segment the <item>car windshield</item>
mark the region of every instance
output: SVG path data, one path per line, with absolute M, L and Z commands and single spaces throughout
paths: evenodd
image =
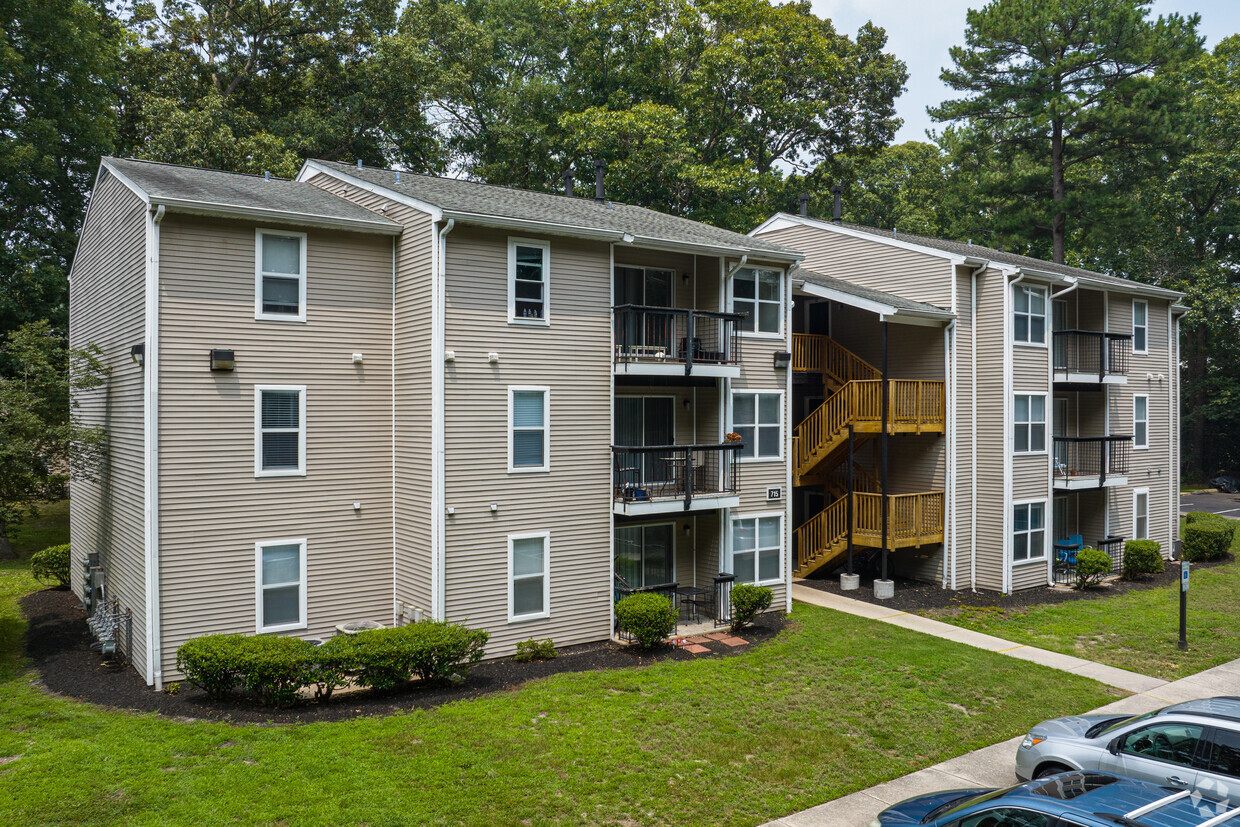
M 999 798 L 1022 786 L 1019 784 L 995 790 L 975 796 L 970 796 L 963 799 L 957 799 L 947 802 L 927 815 L 923 820 L 924 823 L 941 816 L 955 813 L 977 804 Z
M 1108 720 L 1095 725 L 1086 733 L 1087 737 L 1097 737 L 1103 735 L 1107 735 L 1122 727 L 1132 723 L 1136 723 L 1152 717 L 1160 713 L 1163 709 L 1158 709 L 1138 716 Z

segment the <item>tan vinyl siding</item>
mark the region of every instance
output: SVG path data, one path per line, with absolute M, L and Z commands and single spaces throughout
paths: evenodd
M 1076 329 L 1096 331 L 1102 331 L 1106 329 L 1106 322 L 1104 310 L 1104 292 L 1085 289 L 1078 289 L 1069 298 L 1075 297 L 1073 301 L 1074 307 L 1069 307 L 1069 321 Z
M 1012 573 L 1012 590 L 1017 591 L 1029 588 L 1042 587 L 1048 585 L 1047 562 L 1045 558 L 1032 561 L 1019 561 L 1014 563 Z
M 397 471 L 395 480 L 396 600 L 429 616 L 432 606 L 431 527 L 432 475 L 432 305 L 433 255 L 436 233 L 430 214 L 349 184 L 327 174 L 311 177 L 310 182 L 382 214 L 406 227 L 397 242 L 397 262 L 395 296 L 396 446 Z
M 944 335 L 942 327 L 889 323 L 888 328 L 888 375 L 893 379 L 943 380 L 945 376 Z M 882 366 L 882 324 L 877 314 L 834 302 L 832 309 L 831 330 L 836 341 L 880 370 Z
M 957 296 L 957 321 L 955 335 L 956 383 L 954 394 L 956 437 L 953 450 L 955 459 L 955 511 L 952 532 L 955 547 L 954 572 L 956 588 L 968 588 L 970 584 L 970 555 L 972 551 L 972 522 L 973 498 L 975 487 L 971 471 L 974 446 L 972 412 L 973 355 L 971 346 L 974 320 L 972 316 L 972 269 L 959 266 L 954 268 Z
M 392 238 L 308 229 L 306 323 L 263 322 L 254 320 L 255 227 L 251 223 L 169 215 L 163 221 L 160 254 L 161 396 L 160 443 L 163 646 L 165 675 L 170 678 L 176 647 L 187 638 L 214 632 L 254 633 L 256 626 L 256 542 L 307 538 L 308 626 L 292 633 L 326 637 L 342 621 L 367 619 L 392 623 L 392 351 L 391 346 Z M 306 385 L 306 476 L 255 478 L 255 385 Z M 236 371 L 213 374 L 206 361 L 211 347 L 235 350 Z M 352 353 L 363 353 L 364 364 L 353 364 Z
M 97 480 L 73 480 L 70 513 L 73 590 L 82 596 L 82 562 L 88 552 L 99 551 L 105 574 L 105 589 L 109 597 L 118 599 L 124 608 L 132 609 L 134 652 L 128 653 L 140 675 L 147 672 L 144 495 L 144 369 L 131 361 L 129 348 L 145 340 L 146 211 L 144 201 L 104 170 L 93 191 L 88 218 L 73 265 L 70 289 L 70 345 L 76 349 L 94 345 L 101 349 L 100 359 L 109 370 L 104 385 L 75 394 L 83 424 L 105 427 L 108 435 L 108 453 Z
M 976 544 L 976 570 L 978 587 L 1002 591 L 1005 548 L 1011 543 L 1006 537 L 1005 507 L 1002 493 L 1005 489 L 1006 442 L 1004 365 L 1005 361 L 1005 295 L 1007 291 L 1007 279 L 1001 272 L 989 268 L 978 279 L 977 299 L 978 307 L 977 342 L 978 383 L 977 474 L 978 494 Z
M 795 226 L 759 234 L 759 238 L 798 250 L 806 256 L 801 265 L 807 270 L 817 272 L 857 284 L 945 308 L 951 306 L 951 283 L 948 258 L 903 249 L 874 240 L 849 236 L 832 230 L 805 226 Z
M 446 506 L 456 508 L 446 525 L 446 618 L 491 631 L 488 656 L 510 655 L 519 639 L 549 637 L 562 645 L 606 639 L 610 633 L 611 394 L 610 349 L 610 251 L 606 244 L 558 237 L 550 237 L 550 326 L 508 324 L 507 232 L 459 225 L 446 237 L 446 347 L 457 354 L 446 373 Z M 550 531 L 550 618 L 508 623 L 508 535 Z M 508 388 L 519 384 L 550 387 L 550 472 L 508 473 Z M 488 363 L 488 351 L 500 354 L 498 364 Z

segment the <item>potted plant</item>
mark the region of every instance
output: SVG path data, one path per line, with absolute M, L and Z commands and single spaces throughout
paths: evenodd
M 742 441 L 742 436 L 738 433 L 730 432 L 725 435 L 725 441 L 728 443 L 738 443 Z

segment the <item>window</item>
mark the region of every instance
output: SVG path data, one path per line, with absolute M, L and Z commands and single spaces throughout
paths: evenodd
M 1134 539 L 1149 539 L 1149 489 L 1136 489 L 1134 493 Z
M 737 452 L 739 459 L 778 460 L 781 456 L 781 422 L 782 394 L 778 392 L 737 392 L 732 395 L 732 431 L 742 436 L 743 446 Z
M 510 535 L 508 539 L 509 547 L 509 621 L 549 617 L 549 568 L 548 561 L 549 533 L 521 535 Z
M 1019 453 L 1040 453 L 1046 451 L 1046 395 L 1029 395 L 1017 394 L 1015 398 L 1014 433 L 1014 452 Z
M 1135 395 L 1133 403 L 1133 424 L 1134 428 L 1133 441 L 1134 448 L 1144 449 L 1149 447 L 1149 395 Z
M 256 476 L 305 476 L 306 433 L 305 428 L 305 404 L 306 388 L 302 386 L 256 386 L 255 401 L 256 433 L 256 447 L 255 468 Z
M 615 569 L 617 575 L 632 589 L 645 588 L 667 584 L 674 581 L 674 524 L 635 526 L 616 526 Z
M 1192 765 L 1202 731 L 1202 727 L 1193 724 L 1173 723 L 1159 723 L 1140 728 L 1123 737 L 1120 747 L 1121 752 L 1127 755 L 1185 766 Z M 1141 769 L 1136 766 L 1137 774 Z
M 257 612 L 256 629 L 258 633 L 304 628 L 307 624 L 306 613 L 306 539 L 296 539 L 256 543 L 256 600 Z
M 1024 808 L 1007 806 L 990 809 L 970 815 L 952 823 L 947 827 L 1051 827 L 1051 825 L 1063 823 L 1057 817 Z
M 545 325 L 549 323 L 549 298 L 548 291 L 549 255 L 550 247 L 548 242 L 518 239 L 509 239 L 508 247 L 509 295 L 509 320 L 514 323 Z
M 1208 771 L 1214 773 L 1240 778 L 1240 732 L 1216 728 L 1213 733 L 1213 742 L 1208 753 Z
M 1046 292 L 1044 288 L 1020 284 L 1013 287 L 1014 317 L 1014 341 L 1021 343 L 1044 344 L 1046 340 Z
M 518 472 L 549 471 L 549 440 L 548 413 L 549 389 L 544 387 L 511 387 L 509 393 L 509 471 Z
M 1141 300 L 1134 300 L 1133 305 L 1133 353 L 1143 354 L 1148 352 L 1148 302 Z
M 256 230 L 256 320 L 305 321 L 306 317 L 306 235 L 302 233 Z
M 732 571 L 738 583 L 757 583 L 778 582 L 781 577 L 781 555 L 782 543 L 780 514 L 747 518 L 737 518 L 732 521 L 731 551 L 732 557 Z
M 746 268 L 737 272 L 732 279 L 732 309 L 735 313 L 748 315 L 739 324 L 741 331 L 779 335 L 782 329 L 781 272 L 776 270 Z
M 1020 561 L 1041 559 L 1045 556 L 1046 546 L 1045 515 L 1045 502 L 1015 504 L 1013 515 L 1013 561 Z

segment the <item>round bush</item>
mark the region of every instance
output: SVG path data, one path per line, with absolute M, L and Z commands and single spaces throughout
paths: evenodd
M 41 583 L 54 585 L 59 588 L 65 588 L 69 586 L 71 581 L 70 570 L 70 544 L 63 544 L 49 547 L 32 555 L 31 560 L 31 571 L 34 578 Z
M 1111 557 L 1107 553 L 1097 549 L 1086 547 L 1078 550 L 1075 570 L 1076 576 L 1075 589 L 1086 589 L 1098 584 L 1111 571 L 1112 565 Z
M 243 648 L 246 638 L 242 635 L 207 635 L 186 641 L 177 649 L 176 668 L 185 675 L 186 680 L 206 693 L 210 698 L 218 700 L 226 699 L 236 688 L 242 685 Z
M 315 662 L 318 647 L 300 638 L 273 636 L 243 637 L 244 643 L 239 647 L 241 654 L 240 670 L 244 687 L 256 695 L 263 704 L 278 707 L 291 705 L 299 699 L 299 691 L 304 687 L 317 683 L 318 673 Z
M 325 668 L 352 676 L 359 685 L 378 690 L 388 690 L 407 682 L 415 676 L 429 682 L 464 677 L 469 667 L 483 657 L 489 633 L 447 622 L 427 620 L 401 627 L 365 631 L 352 636 L 338 635 L 320 647 L 320 658 Z
M 1164 561 L 1160 553 L 1161 547 L 1158 542 L 1151 540 L 1130 540 L 1125 545 L 1122 567 L 1122 577 L 1131 580 L 1145 574 L 1158 574 L 1164 570 Z
M 663 644 L 667 637 L 675 630 L 677 621 L 677 612 L 670 599 L 654 593 L 635 593 L 627 596 L 618 601 L 615 607 L 616 617 L 622 630 L 631 635 L 643 648 L 651 648 Z
M 1205 512 L 1191 512 L 1187 517 L 1183 533 L 1182 555 L 1184 560 L 1195 561 L 1221 559 L 1227 555 L 1231 547 L 1237 524 L 1228 518 Z
M 731 627 L 734 632 L 738 631 L 751 624 L 758 614 L 766 610 L 771 606 L 773 599 L 772 589 L 748 584 L 735 585 L 731 590 L 730 600 L 732 608 L 732 620 Z

